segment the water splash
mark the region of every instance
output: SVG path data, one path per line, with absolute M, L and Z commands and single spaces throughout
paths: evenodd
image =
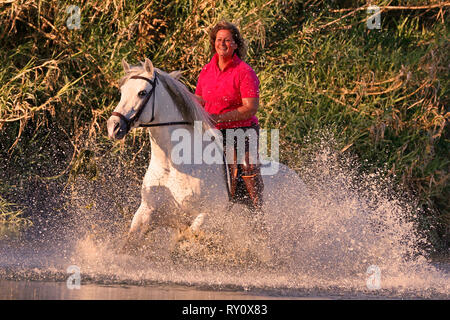
M 381 173 L 361 173 L 357 161 L 334 150 L 331 143 L 321 141 L 316 153 L 309 155 L 301 174 L 307 188 L 299 180 L 289 179 L 278 186 L 265 208 L 268 233 L 265 237 L 253 232 L 247 215 L 239 209 L 219 213 L 206 219 L 202 235 L 176 242 L 176 232 L 162 228 L 150 234 L 144 248 L 137 256 L 121 255 L 115 249 L 120 237 L 112 234 L 108 224 L 104 224 L 102 232 L 89 232 L 78 241 L 76 250 L 70 262 L 78 265 L 89 274 L 124 281 L 139 282 L 178 283 L 209 287 L 272 290 L 294 294 L 303 290 L 332 290 L 339 292 L 355 292 L 404 297 L 408 295 L 430 297 L 434 295 L 448 295 L 450 287 L 449 275 L 430 264 L 424 249 L 428 241 L 417 230 L 414 213 L 419 212 L 413 201 L 394 192 L 391 181 Z M 381 270 L 381 289 L 376 292 L 367 287 L 367 270 L 373 264 Z M 96 190 L 95 216 L 113 215 L 110 208 L 101 201 Z M 136 192 L 130 198 L 126 192 L 129 206 L 137 206 L 140 193 Z M 79 216 L 87 217 L 79 203 L 75 206 Z M 124 186 L 115 186 L 123 191 Z M 82 199 L 86 202 L 86 192 Z M 114 229 L 123 232 L 127 229 Z
M 404 297 L 448 298 L 450 293 L 450 274 L 430 264 L 424 249 L 428 240 L 417 231 L 416 216 L 419 212 L 413 200 L 392 190 L 392 182 L 381 172 L 364 174 L 359 167 L 359 161 L 336 151 L 329 139 L 322 139 L 308 154 L 299 170 L 302 180 L 294 177 L 278 184 L 267 200 L 264 209 L 267 234 L 263 235 L 252 230 L 249 215 L 237 207 L 229 212 L 220 212 L 206 219 L 202 232 L 199 236 L 177 241 L 177 232 L 168 228 L 160 228 L 149 234 L 144 247 L 135 255 L 120 254 L 117 249 L 140 202 L 140 172 L 105 157 L 100 164 L 98 180 L 78 179 L 68 191 L 68 219 L 51 232 L 65 235 L 54 250 L 44 254 L 38 250 L 28 256 L 19 250 L 14 253 L 0 257 L 0 265 L 5 266 L 0 277 L 7 278 L 23 277 L 64 281 L 67 276 L 64 272 L 68 265 L 76 265 L 80 267 L 84 280 L 96 283 L 157 284 L 180 284 L 211 289 L 262 292 L 277 296 L 294 296 L 316 294 L 367 297 Z M 381 270 L 381 289 L 369 290 L 367 269 L 373 264 Z

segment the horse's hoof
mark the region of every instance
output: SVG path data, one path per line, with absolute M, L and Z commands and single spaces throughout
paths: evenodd
M 178 235 L 177 242 L 188 241 L 193 238 L 193 233 L 191 229 L 192 228 L 187 228 L 182 231 L 180 231 Z
M 194 239 L 198 239 L 204 237 L 204 233 L 202 231 L 198 230 L 191 230 L 193 229 L 189 227 L 179 233 L 178 237 L 177 242 L 186 241 L 190 241 Z

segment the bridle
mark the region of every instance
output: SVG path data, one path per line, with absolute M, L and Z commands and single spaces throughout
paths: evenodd
M 132 79 L 139 79 L 144 80 L 150 83 L 152 87 L 141 104 L 138 108 L 135 114 L 129 119 L 125 117 L 125 116 L 118 112 L 112 112 L 112 116 L 113 115 L 117 116 L 125 122 L 127 127 L 126 129 L 127 133 L 131 127 L 139 118 L 149 101 L 151 96 L 153 96 L 152 111 L 152 115 L 150 121 L 146 123 L 139 124 L 139 127 L 151 127 L 164 126 L 186 124 L 192 124 L 191 122 L 185 121 L 180 121 L 160 123 L 153 124 L 154 119 L 155 103 L 155 97 L 154 93 L 158 80 L 156 71 L 155 73 L 153 82 L 151 79 L 141 76 L 136 75 L 129 78 Z

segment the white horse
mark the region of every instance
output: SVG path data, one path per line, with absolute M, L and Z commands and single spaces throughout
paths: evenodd
M 192 160 L 195 156 L 194 137 L 198 136 L 198 127 L 194 126 L 194 121 L 202 121 L 203 126 L 199 131 L 211 129 L 211 122 L 208 115 L 195 98 L 177 78 L 175 73 L 168 74 L 154 67 L 147 57 L 142 65 L 130 67 L 126 61 L 121 61 L 126 75 L 120 80 L 121 100 L 107 122 L 108 136 L 113 139 L 122 139 L 130 129 L 140 127 L 149 127 L 151 146 L 151 160 L 143 181 L 140 205 L 132 220 L 128 235 L 128 243 L 138 244 L 148 232 L 159 226 L 167 226 L 194 233 L 200 230 L 205 217 L 229 210 L 231 205 L 227 190 L 227 178 L 222 164 L 209 164 Z M 280 197 L 284 199 L 279 193 L 284 181 L 296 181 L 297 188 L 303 185 L 295 172 L 278 163 L 279 169 L 277 175 L 263 175 L 264 186 L 264 200 L 263 212 L 275 212 L 279 206 Z M 191 137 L 191 141 L 182 141 L 193 147 L 189 156 L 192 161 L 174 161 L 173 152 L 179 142 L 172 137 L 180 137 L 179 132 L 187 134 L 183 137 Z M 275 221 L 281 217 L 274 217 Z

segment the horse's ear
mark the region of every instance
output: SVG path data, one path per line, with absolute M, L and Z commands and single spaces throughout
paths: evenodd
M 154 68 L 152 62 L 147 58 L 145 58 L 144 67 L 145 71 L 147 72 L 151 75 L 153 75 L 154 71 Z
M 175 79 L 178 80 L 181 78 L 182 74 L 182 72 L 178 70 L 172 72 L 170 72 L 169 75 L 170 76 Z
M 130 71 L 130 67 L 128 63 L 126 62 L 124 58 L 123 58 L 121 62 L 122 64 L 123 70 L 124 68 L 125 73 L 128 73 Z

